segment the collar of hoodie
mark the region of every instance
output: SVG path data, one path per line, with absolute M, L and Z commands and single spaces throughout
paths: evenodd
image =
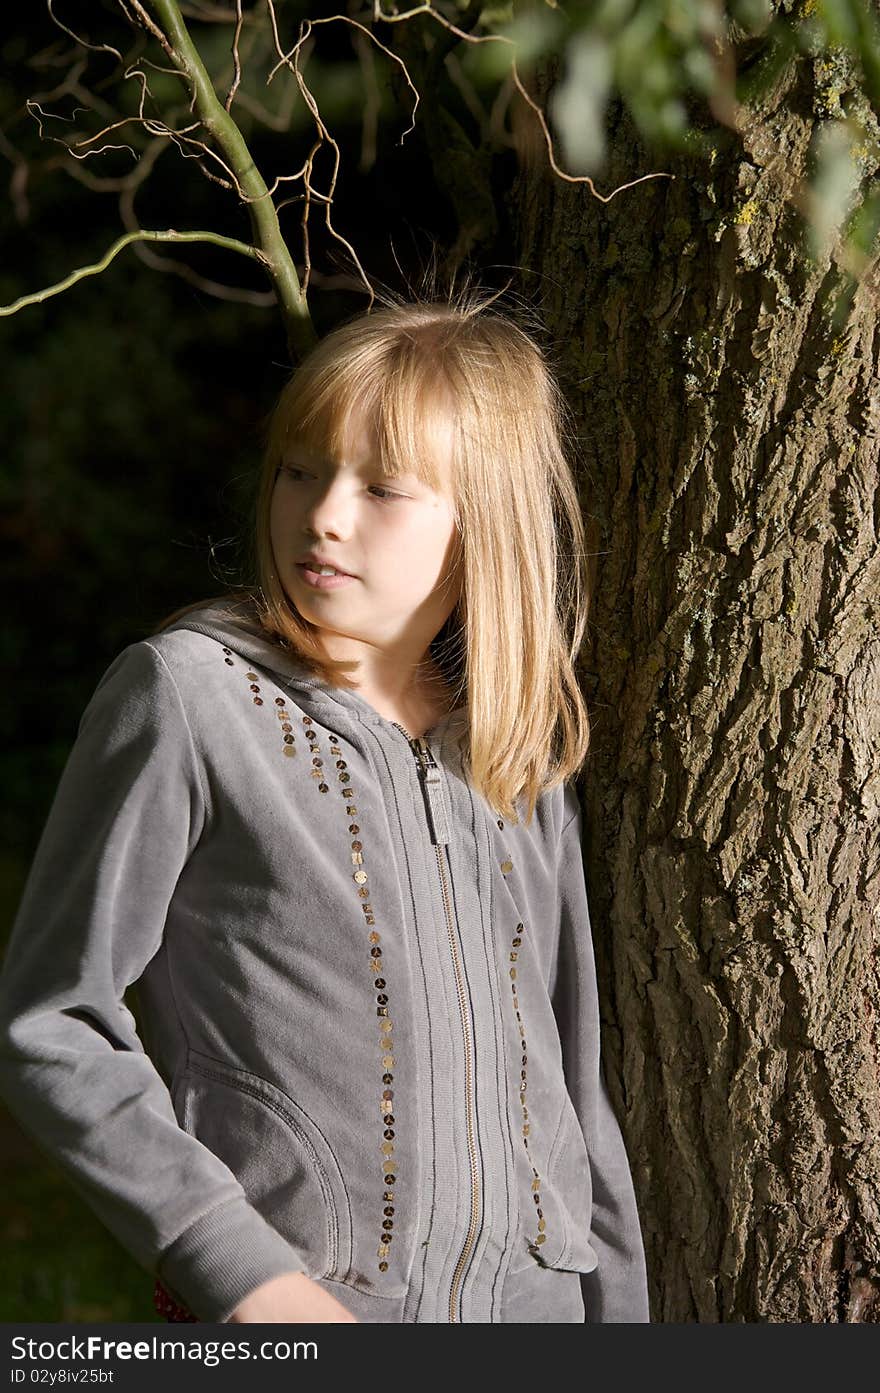
M 210 600 L 169 626 L 168 632 L 181 629 L 204 634 L 227 646 L 250 663 L 276 674 L 288 687 L 296 689 L 310 706 L 336 712 L 340 706 L 353 718 L 378 727 L 383 727 L 404 738 L 399 726 L 376 711 L 364 697 L 352 689 L 333 686 L 311 672 L 300 659 L 269 637 L 262 628 L 249 601 L 222 601 Z M 424 733 L 424 737 L 441 744 L 447 738 L 459 738 L 467 726 L 468 708 L 463 703 Z

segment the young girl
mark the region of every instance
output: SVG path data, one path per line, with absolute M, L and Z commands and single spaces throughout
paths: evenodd
M 128 1252 L 158 1278 L 159 1307 L 171 1318 L 224 1322 L 643 1322 L 649 1319 L 642 1241 L 627 1156 L 600 1070 L 599 1011 L 574 776 L 585 757 L 589 726 L 573 668 L 587 616 L 583 535 L 575 484 L 563 454 L 565 409 L 544 357 L 530 334 L 470 290 L 447 302 L 386 305 L 331 332 L 293 374 L 274 415 L 257 504 L 254 587 L 180 612 L 149 639 L 130 644 L 107 670 L 86 711 L 26 886 L 2 978 L 2 1093 Z M 122 994 L 136 981 L 142 1039 Z

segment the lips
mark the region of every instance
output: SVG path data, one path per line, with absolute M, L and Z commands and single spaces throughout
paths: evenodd
M 313 571 L 319 571 L 323 567 L 330 567 L 341 575 L 350 577 L 354 574 L 346 571 L 335 562 L 328 559 L 319 558 L 310 554 L 305 557 L 298 560 L 295 564 L 301 568 L 307 568 Z
M 303 583 L 313 590 L 318 591 L 327 591 L 347 586 L 348 582 L 356 578 L 348 573 L 340 572 L 333 574 L 322 574 L 313 568 L 317 563 L 307 562 L 305 563 L 296 563 L 296 568 L 299 572 Z

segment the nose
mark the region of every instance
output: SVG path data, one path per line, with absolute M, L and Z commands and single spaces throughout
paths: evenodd
M 352 526 L 353 506 L 350 488 L 346 488 L 344 481 L 338 477 L 324 482 L 317 481 L 309 489 L 304 514 L 304 532 L 317 536 L 330 536 L 343 539 L 349 535 Z

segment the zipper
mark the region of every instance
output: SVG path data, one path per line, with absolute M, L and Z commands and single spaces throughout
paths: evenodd
M 448 822 L 441 775 L 428 744 L 422 737 L 412 737 L 399 722 L 391 722 L 407 738 L 417 762 L 432 842 L 436 856 L 459 1007 L 464 1048 L 465 1076 L 466 1127 L 471 1181 L 471 1205 L 468 1231 L 454 1270 L 450 1287 L 448 1309 L 450 1323 L 458 1323 L 456 1309 L 461 1286 L 474 1245 L 478 1228 L 480 1204 L 474 1097 L 474 1048 L 462 970 L 461 960 L 443 851 L 449 840 Z

